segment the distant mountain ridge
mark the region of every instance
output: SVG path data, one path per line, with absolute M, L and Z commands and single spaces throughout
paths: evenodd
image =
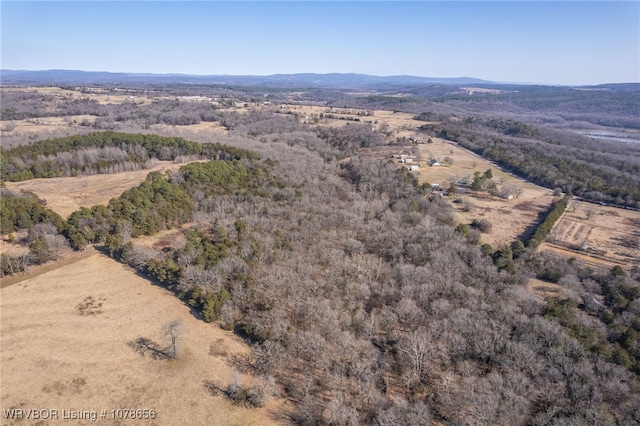
M 0 82 L 4 85 L 49 84 L 142 84 L 213 84 L 251 86 L 284 87 L 353 88 L 372 86 L 407 86 L 440 84 L 445 85 L 492 85 L 497 83 L 490 81 L 468 77 L 450 78 L 434 78 L 403 75 L 386 77 L 351 73 L 338 73 L 318 74 L 314 73 L 278 74 L 263 76 L 241 75 L 199 75 L 177 74 L 125 73 L 100 72 L 73 70 L 46 70 L 38 71 L 16 70 L 0 70 Z
M 443 78 L 414 76 L 408 75 L 380 76 L 352 73 L 328 73 L 324 74 L 312 73 L 278 74 L 261 76 L 255 75 L 200 75 L 184 74 L 124 73 L 74 70 L 18 70 L 0 69 L 0 85 L 82 85 L 101 84 L 110 85 L 143 84 L 196 84 L 282 88 L 301 88 L 372 89 L 376 88 L 385 89 L 400 87 L 437 85 L 450 86 L 523 86 L 554 87 L 559 85 L 543 85 L 531 83 L 499 82 L 467 77 Z M 568 88 L 625 92 L 640 92 L 640 83 L 631 82 L 594 85 L 559 86 Z

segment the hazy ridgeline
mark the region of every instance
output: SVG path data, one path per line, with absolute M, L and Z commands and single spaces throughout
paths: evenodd
M 173 174 L 153 173 L 143 184 L 105 206 L 82 210 L 71 216 L 62 229 L 40 230 L 44 234 L 61 232 L 76 248 L 88 243 L 102 244 L 109 253 L 162 283 L 202 314 L 202 318 L 244 335 L 253 345 L 251 356 L 236 359 L 237 367 L 263 378 L 262 382 L 294 403 L 289 416 L 295 424 L 427 424 L 434 420 L 451 424 L 500 424 L 545 425 L 634 424 L 640 422 L 639 346 L 640 294 L 638 282 L 618 269 L 599 271 L 509 245 L 486 252 L 455 230 L 451 208 L 438 197 L 429 200 L 412 176 L 389 163 L 356 156 L 360 148 L 382 144 L 385 140 L 369 126 L 353 123 L 340 129 L 311 129 L 289 114 L 215 112 L 230 134 L 222 136 L 178 126 L 164 129 L 164 136 L 199 142 L 204 146 L 219 143 L 238 149 L 238 155 L 199 165 L 190 165 Z M 472 120 L 451 127 L 446 114 L 441 125 L 424 131 L 459 131 L 461 139 L 474 130 L 479 135 L 468 144 L 490 141 L 501 133 L 515 154 L 524 140 L 558 139 L 558 151 L 544 148 L 541 152 L 564 160 L 588 149 L 596 159 L 619 161 L 615 154 L 602 152 L 601 147 L 575 148 L 579 140 L 557 136 L 554 130 L 524 122 Z M 192 220 L 197 229 L 185 232 L 185 246 L 163 251 L 136 246 L 135 236 L 152 233 Z M 524 287 L 531 275 L 559 283 L 565 289 L 560 298 L 544 302 Z M 116 124 L 119 130 L 150 131 L 137 119 Z M 629 159 L 629 169 L 619 173 L 638 185 L 634 159 Z M 32 214 L 30 226 L 57 220 Z M 47 251 L 35 231 L 35 254 Z M 511 261 L 511 269 L 500 266 L 503 260 Z M 567 172 L 563 179 L 580 180 Z

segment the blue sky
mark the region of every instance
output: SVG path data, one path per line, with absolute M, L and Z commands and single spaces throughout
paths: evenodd
M 476 77 L 495 81 L 528 82 L 544 84 L 596 84 L 610 82 L 640 82 L 640 2 L 514 1 L 481 1 L 339 2 L 335 1 L 313 2 L 210 2 L 128 1 L 14 2 L 2 0 L 0 4 L 1 24 L 1 67 L 5 69 L 78 69 L 92 71 L 204 74 L 261 75 L 308 72 L 349 72 L 379 75 L 412 75 L 432 77 Z

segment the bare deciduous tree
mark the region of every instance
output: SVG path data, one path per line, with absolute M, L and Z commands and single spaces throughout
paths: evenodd
M 595 208 L 591 207 L 588 207 L 585 211 L 586 215 L 586 219 L 589 220 L 591 216 L 595 213 Z
M 183 325 L 181 321 L 176 319 L 171 321 L 163 326 L 163 333 L 164 337 L 167 341 L 168 345 L 167 351 L 167 355 L 173 359 L 177 358 L 179 351 L 179 346 L 182 335 L 183 329 Z
M 65 251 L 70 248 L 68 240 L 59 234 L 46 234 L 45 238 L 51 250 L 53 259 L 58 261 L 59 256 Z
M 407 355 L 410 361 L 415 375 L 420 378 L 424 372 L 425 368 L 425 358 L 429 350 L 430 342 L 425 330 L 424 329 L 420 329 L 411 332 L 404 336 L 403 336 L 401 344 L 398 348 Z
M 131 222 L 127 220 L 123 220 L 118 223 L 118 230 L 120 234 L 122 240 L 122 244 L 125 245 L 130 241 L 132 235 L 133 227 L 132 223 Z

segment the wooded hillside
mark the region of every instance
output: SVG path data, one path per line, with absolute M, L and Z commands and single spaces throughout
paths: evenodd
M 51 243 L 61 235 L 77 250 L 90 243 L 176 294 L 202 320 L 235 332 L 252 345 L 252 354 L 233 358 L 234 367 L 261 378 L 260 396 L 283 395 L 293 403 L 286 419 L 296 424 L 339 424 L 572 425 L 640 423 L 640 285 L 637 274 L 619 268 L 597 268 L 535 251 L 568 202 L 560 197 L 527 246 L 518 241 L 501 247 L 481 246 L 456 224 L 450 204 L 392 160 L 361 155 L 363 149 L 394 144 L 404 149 L 402 138 L 368 123 L 349 122 L 340 128 L 325 126 L 309 117 L 257 108 L 246 113 L 212 110 L 228 132 L 224 137 L 192 132 L 198 142 L 175 136 L 192 130 L 170 129 L 171 137 L 107 132 L 40 141 L 1 152 L 3 180 L 113 172 L 157 160 L 208 160 L 184 165 L 177 172 L 150 172 L 145 181 L 105 204 L 76 210 L 65 222 L 26 194 L 3 194 L 2 231 L 28 230 L 31 259 L 53 258 Z M 637 207 L 640 170 L 631 145 L 622 154 L 580 145 L 581 141 L 512 117 L 458 117 L 421 111 L 422 132 L 452 139 L 531 180 L 594 200 Z M 532 276 L 558 285 L 561 291 L 545 300 L 526 287 Z M 180 238 L 155 244 L 141 244 L 142 237 L 173 228 Z M 3 254 L 3 273 L 15 272 L 20 262 Z M 241 389 L 232 396 L 235 402 L 250 404 L 256 400 Z M 402 105 L 420 110 L 424 100 L 410 98 Z M 391 102 L 391 96 L 372 96 L 366 102 Z M 262 94 L 243 93 L 243 100 L 261 99 Z

